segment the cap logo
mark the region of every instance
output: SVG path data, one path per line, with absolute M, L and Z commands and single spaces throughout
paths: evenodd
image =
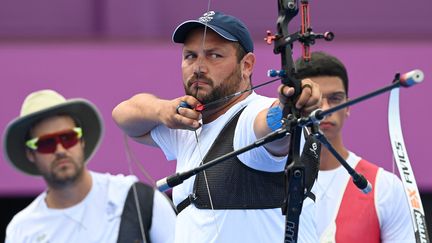
M 205 13 L 204 12 L 203 16 L 198 19 L 201 22 L 205 23 L 209 22 L 213 19 L 213 15 L 215 15 L 215 12 L 213 11 L 209 11 Z

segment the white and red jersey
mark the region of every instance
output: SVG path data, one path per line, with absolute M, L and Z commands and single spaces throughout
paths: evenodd
M 395 175 L 382 169 L 350 152 L 347 162 L 360 173 L 364 175 L 372 185 L 372 191 L 367 194 L 362 193 L 353 183 L 352 179 L 346 170 L 341 166 L 333 170 L 319 172 L 317 182 L 314 187 L 313 191 L 317 197 L 316 206 L 316 216 L 317 231 L 321 241 L 326 243 L 333 242 L 415 242 L 413 228 L 409 226 L 411 221 L 409 208 L 400 179 Z

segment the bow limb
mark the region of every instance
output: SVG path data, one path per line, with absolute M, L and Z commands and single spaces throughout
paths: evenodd
M 388 122 L 389 132 L 393 154 L 397 166 L 401 177 L 407 199 L 409 204 L 416 240 L 416 242 L 423 242 L 427 243 L 430 242 L 426 226 L 425 215 L 417 185 L 405 145 L 400 122 L 399 88 L 396 88 L 391 91 L 390 95 L 388 115 Z

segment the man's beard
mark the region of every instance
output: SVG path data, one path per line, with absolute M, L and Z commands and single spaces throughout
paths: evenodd
M 60 159 L 64 159 L 62 158 L 56 158 L 56 160 L 52 162 L 52 166 L 50 167 L 50 171 L 42 174 L 45 180 L 50 186 L 54 188 L 59 189 L 65 188 L 73 184 L 82 176 L 84 169 L 84 164 L 83 162 L 79 163 L 71 158 L 67 158 L 71 160 L 70 164 L 74 168 L 68 168 L 68 170 L 72 170 L 72 174 L 68 171 L 62 171 L 65 169 L 61 168 L 55 168 L 56 162 Z
M 237 92 L 240 86 L 242 80 L 240 68 L 238 66 L 228 77 L 221 82 L 219 86 L 214 87 L 214 81 L 204 75 L 195 74 L 191 79 L 189 79 L 186 85 L 184 85 L 185 92 L 186 94 L 194 97 L 199 100 L 203 104 L 207 104 L 213 101 L 215 101 L 228 96 Z M 194 90 L 187 89 L 192 85 L 192 83 L 197 80 L 204 80 L 207 84 L 213 88 L 210 93 L 206 94 L 199 94 L 200 89 L 199 86 Z

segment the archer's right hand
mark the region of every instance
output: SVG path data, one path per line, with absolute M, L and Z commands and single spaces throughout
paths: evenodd
M 202 104 L 197 100 L 197 99 L 191 96 L 187 96 L 180 97 L 170 101 L 169 100 L 166 108 L 167 112 L 166 113 L 162 110 L 160 114 L 160 118 L 163 124 L 169 128 L 174 129 L 179 129 L 194 130 L 198 129 L 201 125 L 200 121 L 202 117 L 201 113 L 192 108 Z

